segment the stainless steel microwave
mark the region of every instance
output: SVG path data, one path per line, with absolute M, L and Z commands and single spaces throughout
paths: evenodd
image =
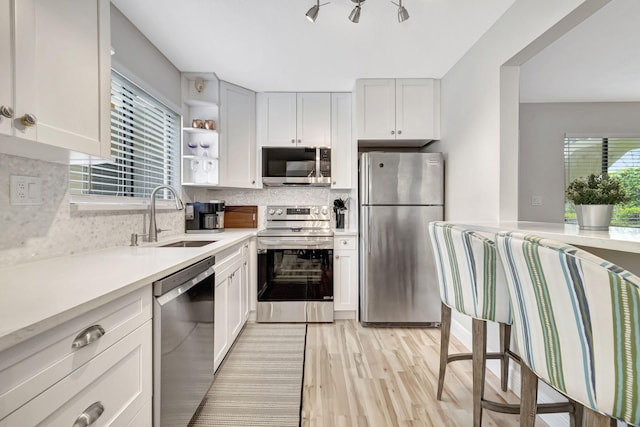
M 331 149 L 319 147 L 262 147 L 262 169 L 263 185 L 268 186 L 329 186 L 331 182 Z

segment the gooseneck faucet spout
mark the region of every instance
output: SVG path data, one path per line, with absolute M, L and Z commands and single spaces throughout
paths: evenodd
M 174 196 L 177 210 L 182 210 L 184 206 L 177 192 L 173 187 L 165 185 L 161 185 L 154 188 L 150 196 L 150 217 L 148 237 L 148 242 L 157 242 L 157 234 L 158 232 L 156 222 L 156 208 L 155 210 L 156 196 L 157 192 L 163 189 L 169 190 Z

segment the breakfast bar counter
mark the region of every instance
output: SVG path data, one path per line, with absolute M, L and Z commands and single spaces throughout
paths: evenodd
M 522 221 L 486 222 L 482 221 L 449 221 L 455 224 L 484 233 L 494 234 L 500 231 L 515 231 L 563 242 L 578 247 L 619 265 L 635 274 L 640 276 L 640 228 L 610 227 L 608 231 L 602 231 L 580 230 L 577 224 L 551 223 Z

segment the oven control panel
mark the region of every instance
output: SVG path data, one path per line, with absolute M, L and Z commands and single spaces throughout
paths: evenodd
M 285 220 L 289 221 L 296 220 L 306 221 L 311 220 L 320 220 L 329 221 L 331 213 L 329 206 L 267 206 L 267 221 L 274 221 Z

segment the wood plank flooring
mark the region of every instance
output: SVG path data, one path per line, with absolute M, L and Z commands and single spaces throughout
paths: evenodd
M 436 400 L 440 329 L 416 328 L 365 328 L 353 320 L 338 320 L 331 324 L 308 324 L 301 422 L 302 426 L 344 427 L 439 426 L 455 426 L 466 427 L 472 425 L 472 402 L 471 361 L 449 363 L 442 402 Z M 488 370 L 485 398 L 500 402 L 519 402 L 515 394 L 501 392 L 499 379 Z M 484 411 L 483 426 L 519 426 L 519 416 Z M 466 351 L 460 343 L 452 336 L 450 353 Z

